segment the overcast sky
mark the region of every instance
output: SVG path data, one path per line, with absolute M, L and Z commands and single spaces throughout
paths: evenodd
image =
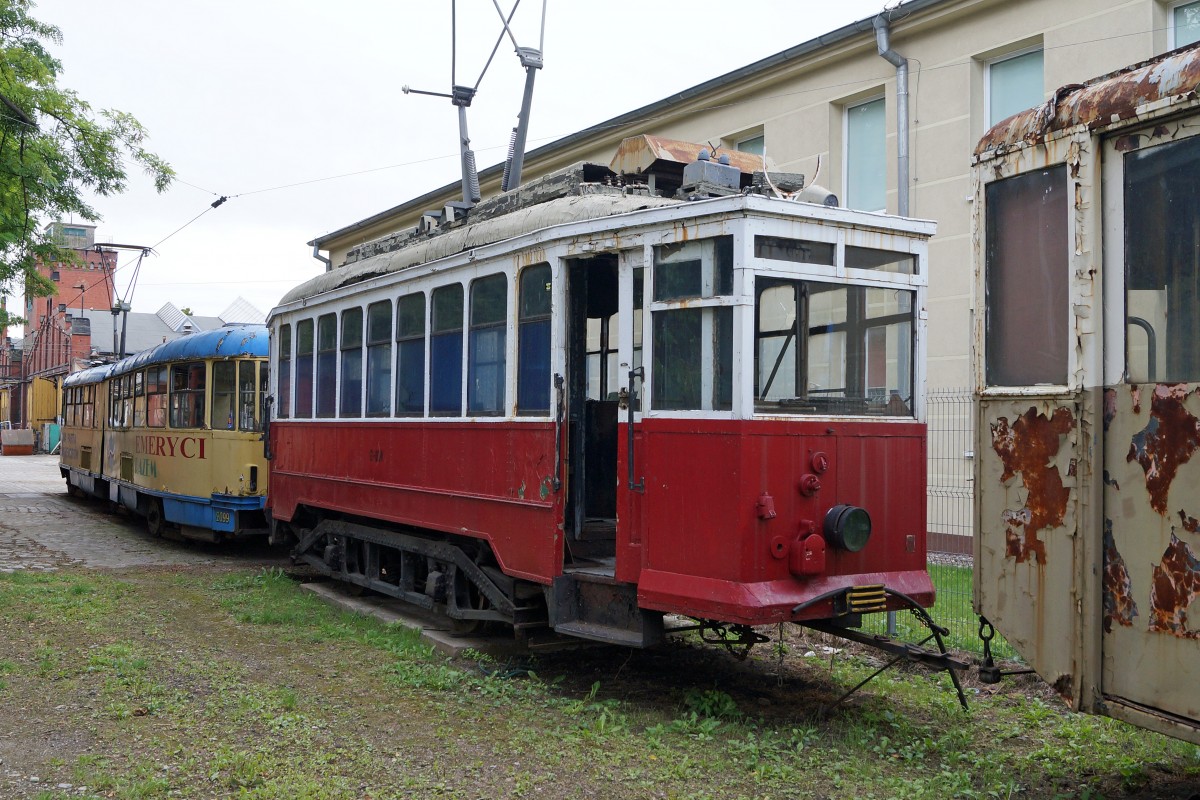
M 240 294 L 265 313 L 290 288 L 322 270 L 306 241 L 459 179 L 456 112 L 448 100 L 401 93 L 401 86 L 447 92 L 451 81 L 450 0 L 346 0 L 236 0 L 39 0 L 33 16 L 62 28 L 63 46 L 53 49 L 64 65 L 59 85 L 75 90 L 96 109 L 113 108 L 132 113 L 150 132 L 149 148 L 174 166 L 179 180 L 160 196 L 141 173 L 133 175 L 126 195 L 94 201 L 102 216 L 96 240 L 151 246 L 157 252 L 143 263 L 132 297 L 133 310 L 154 312 L 168 301 L 202 315 L 218 315 Z M 529 150 L 760 59 L 881 10 L 885 0 L 694 0 L 685 4 L 645 0 L 547 0 L 543 70 L 537 75 L 528 145 Z M 502 43 L 467 116 L 480 170 L 502 160 L 519 107 L 525 74 L 507 39 Z M 457 81 L 473 86 L 501 29 L 494 0 L 458 0 Z M 522 0 L 512 23 L 519 45 L 538 47 L 542 0 Z M 116 285 L 126 295 L 135 255 L 122 255 Z M 230 199 L 215 210 L 209 205 L 222 194 Z M 507 13 L 513 0 L 498 0 Z

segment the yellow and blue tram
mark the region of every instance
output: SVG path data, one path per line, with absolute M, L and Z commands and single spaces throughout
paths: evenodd
M 181 536 L 215 541 L 242 534 L 266 533 L 265 505 L 268 470 L 265 454 L 263 401 L 268 381 L 268 331 L 263 325 L 231 326 L 187 336 L 111 364 L 76 372 L 64 380 L 62 443 L 60 469 L 70 493 L 103 498 L 145 518 L 149 531 L 157 536 L 176 531 Z

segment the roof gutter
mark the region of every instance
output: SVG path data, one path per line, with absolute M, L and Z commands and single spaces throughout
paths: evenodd
M 873 23 L 878 54 L 883 58 L 896 67 L 896 80 L 897 108 L 896 112 L 897 148 L 897 184 L 898 196 L 897 213 L 901 216 L 909 216 L 910 175 L 909 164 L 909 141 L 910 135 L 908 85 L 908 60 L 890 47 L 890 21 L 884 13 L 874 17 Z

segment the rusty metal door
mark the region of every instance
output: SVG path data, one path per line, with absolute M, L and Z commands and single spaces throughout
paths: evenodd
M 1200 521 L 1200 333 L 1200 138 L 1190 134 L 1198 128 L 1194 117 L 1115 136 L 1105 142 L 1103 175 L 1106 291 L 1104 427 L 1104 461 L 1102 693 L 1115 715 L 1199 741 L 1200 713 Z

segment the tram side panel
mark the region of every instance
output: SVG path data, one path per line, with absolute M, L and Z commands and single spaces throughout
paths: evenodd
M 555 433 L 551 422 L 311 422 L 275 420 L 270 428 L 273 448 L 271 502 L 273 518 L 303 526 L 316 521 L 302 517 L 309 510 L 381 521 L 408 528 L 434 530 L 488 541 L 504 573 L 546 584 L 561 572 L 563 559 L 563 492 L 555 490 Z
M 86 376 L 82 376 L 64 387 L 64 420 L 62 428 L 62 444 L 60 450 L 60 470 L 71 492 L 79 491 L 88 495 L 108 497 L 102 470 L 107 413 L 107 401 L 106 384 L 99 379 L 88 380 Z

